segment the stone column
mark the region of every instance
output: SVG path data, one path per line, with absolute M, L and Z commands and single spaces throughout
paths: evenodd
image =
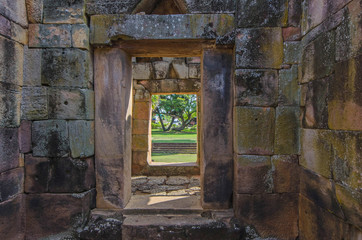
M 95 49 L 95 58 L 94 62 L 95 70 L 94 86 L 95 92 L 95 156 L 96 172 L 97 208 L 109 209 L 112 208 L 124 208 L 130 199 L 131 193 L 131 159 L 132 133 L 131 129 L 132 109 L 132 70 L 131 57 L 124 51 L 120 49 L 104 49 Z
M 232 79 L 233 53 L 231 49 L 207 49 L 203 50 L 202 70 L 201 111 L 201 160 L 202 208 L 229 208 L 231 203 L 233 180 L 233 146 L 232 141 L 233 137 L 232 116 L 233 97 L 232 90 L 233 83 Z

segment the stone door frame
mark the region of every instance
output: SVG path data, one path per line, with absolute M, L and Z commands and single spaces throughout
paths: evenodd
M 187 57 L 202 56 L 201 85 L 201 115 L 199 120 L 200 126 L 200 156 L 201 202 L 204 209 L 225 209 L 231 206 L 233 183 L 233 83 L 233 70 L 234 54 L 232 46 L 225 46 L 216 45 L 217 38 L 222 38 L 226 31 L 234 28 L 230 24 L 234 22 L 232 15 L 218 14 L 198 14 L 194 20 L 195 15 L 167 15 L 161 16 L 143 15 L 91 16 L 91 42 L 95 48 L 94 55 L 95 125 L 95 153 L 97 200 L 97 208 L 110 209 L 121 209 L 125 207 L 131 197 L 132 127 L 132 95 L 133 86 L 131 57 L 153 57 L 157 56 L 176 57 Z M 184 34 L 169 32 L 170 26 L 185 31 Z M 151 29 L 145 33 L 141 28 L 130 25 L 134 21 L 135 25 L 147 26 Z M 160 24 L 146 25 L 153 20 Z M 165 32 L 159 31 L 165 28 Z M 130 23 L 126 22 L 131 19 Z

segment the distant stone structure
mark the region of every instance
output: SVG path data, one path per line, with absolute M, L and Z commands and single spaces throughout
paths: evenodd
M 268 0 L 262 1 L 234 0 L 0 0 L 0 239 L 291 239 L 362 239 L 362 0 Z M 190 168 L 174 166 L 150 170 L 147 161 L 149 145 L 150 95 L 157 93 L 180 93 L 197 92 L 199 99 L 198 163 Z M 190 190 L 192 179 L 199 179 L 201 211 L 167 212 L 173 216 L 142 215 L 125 209 L 132 195 L 132 171 L 144 175 L 145 184 L 158 178 L 163 181 L 156 186 L 168 186 L 165 195 L 172 193 L 170 179 L 186 180 L 178 185 Z M 141 182 L 133 190 L 144 187 Z

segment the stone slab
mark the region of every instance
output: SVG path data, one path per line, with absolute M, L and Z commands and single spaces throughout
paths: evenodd
M 242 0 L 238 0 L 237 3 L 238 10 L 237 15 L 237 23 L 238 27 L 242 28 L 261 27 L 279 27 L 287 25 L 288 15 L 288 5 L 287 1 L 283 0 L 260 1 Z
M 69 141 L 68 128 L 67 124 L 65 120 L 45 120 L 43 121 L 34 121 L 32 125 L 32 137 L 33 155 L 41 157 L 61 157 L 69 155 Z
M 19 147 L 20 153 L 27 153 L 31 151 L 32 144 L 31 141 L 31 129 L 32 123 L 31 121 L 23 120 L 21 123 L 19 130 Z
M 72 47 L 76 48 L 85 49 L 89 50 L 90 47 L 89 42 L 89 28 L 87 25 L 83 24 L 75 24 L 73 25 L 72 26 Z
M 24 56 L 23 77 L 23 85 L 26 86 L 40 86 L 41 84 L 42 54 L 42 49 L 30 49 L 26 46 L 24 46 Z
M 0 128 L 0 172 L 2 172 L 15 168 L 19 166 L 19 152 L 18 129 L 16 128 Z
M 244 107 L 236 107 L 234 115 L 235 129 L 235 133 L 234 148 L 237 154 L 251 154 L 268 155 L 272 155 L 274 150 L 274 141 L 275 119 L 275 108 Z
M 138 81 L 138 84 L 144 86 L 146 90 L 147 90 L 151 93 L 169 93 L 167 94 L 176 93 L 194 93 L 199 92 L 201 88 L 201 84 L 200 79 L 165 79 L 161 80 L 146 80 Z
M 89 213 L 92 202 L 92 192 L 88 191 L 80 194 L 28 194 L 26 198 L 26 221 L 27 225 L 26 232 L 27 239 L 37 239 L 65 231 L 72 227 L 79 227 L 85 220 Z
M 0 190 L 1 188 L 0 197 L 0 202 L 2 202 L 6 201 L 15 197 L 19 194 L 24 192 L 24 168 L 17 168 L 1 173 L 0 174 Z
M 48 192 L 49 173 L 50 169 L 49 158 L 43 157 L 33 157 L 32 154 L 26 154 L 25 157 L 24 161 L 25 167 L 25 190 L 24 188 L 25 193 L 37 193 Z
M 21 113 L 20 109 L 21 97 L 21 88 L 16 86 L 5 83 L 0 82 L 0 127 L 18 127 L 20 124 L 20 117 Z
M 274 155 L 271 159 L 272 166 L 273 172 L 272 171 L 273 187 L 273 192 L 278 193 L 285 193 L 290 192 L 295 193 L 299 193 L 300 177 L 300 171 L 299 160 L 297 155 Z
M 85 0 L 77 0 L 69 2 L 64 1 L 60 0 L 44 0 L 43 7 L 43 22 L 47 24 L 52 23 L 59 24 L 63 23 L 64 24 L 79 24 L 86 23 L 87 21 L 85 13 Z
M 4 202 L 0 203 L 0 239 L 13 239 L 20 240 L 25 238 L 25 194 L 19 194 L 14 198 Z
M 14 1 L 0 0 L 0 14 L 6 17 L 10 20 L 14 22 L 19 24 L 25 28 L 28 26 L 27 18 L 25 1 Z
M 0 37 L 0 66 L 2 66 L 0 69 L 0 82 L 8 83 L 20 86 L 24 85 L 23 84 L 23 67 L 24 59 L 23 55 L 24 53 L 22 45 L 14 41 L 12 41 L 1 36 Z
M 73 158 L 77 158 L 82 157 L 80 158 L 88 157 L 94 155 L 94 121 L 89 121 L 79 120 L 77 121 L 70 121 L 68 122 L 69 132 L 69 139 L 70 145 L 71 155 Z
M 42 87 L 40 86 L 38 87 L 33 86 L 29 87 L 23 87 L 22 90 L 21 113 L 21 119 L 32 120 L 38 120 L 47 119 L 48 117 L 48 92 L 46 87 Z
M 28 20 L 29 23 L 42 23 L 43 17 L 43 1 L 45 0 L 26 0 L 26 5 Z
M 133 87 L 132 74 L 132 65 L 131 58 L 127 53 L 120 49 L 112 49 L 102 48 L 95 51 L 95 109 L 95 160 L 97 187 L 97 208 L 124 208 L 131 196 L 131 174 L 132 152 L 131 148 L 132 134 L 131 121 L 132 123 L 132 91 Z
M 298 68 L 295 64 L 289 69 L 283 69 L 279 71 L 279 90 L 278 103 L 279 105 L 288 106 L 298 106 L 300 102 L 300 87 L 298 84 Z
M 71 25 L 61 24 L 29 24 L 29 47 L 36 48 L 53 48 L 51 47 L 60 48 L 66 48 L 72 46 L 71 35 Z
M 5 16 L 0 15 L 0 34 L 9 38 L 15 41 L 24 45 L 26 45 L 28 40 L 27 31 L 26 29 L 19 25 L 11 21 L 4 17 Z
M 286 41 L 288 42 L 284 42 L 284 63 L 287 64 L 298 64 L 300 61 L 300 57 L 302 50 L 301 43 L 298 41 Z
M 92 68 L 92 64 L 91 57 L 89 52 L 77 49 L 69 49 L 51 49 L 43 50 L 42 57 L 41 80 L 42 84 L 51 86 L 62 87 L 68 87 L 91 88 L 93 81 Z
M 110 44 L 111 40 L 120 39 L 127 40 L 131 39 L 135 40 L 150 39 L 185 39 L 215 39 L 219 36 L 222 36 L 232 31 L 234 27 L 234 18 L 232 15 L 224 14 L 195 14 L 193 15 L 118 15 L 96 16 L 91 16 L 91 34 L 90 38 L 92 44 Z
M 89 15 L 95 15 L 110 14 L 131 13 L 132 13 L 132 11 L 136 6 L 139 2 L 138 0 L 134 0 L 114 1 L 108 1 L 106 2 L 102 0 L 88 0 L 87 2 L 86 9 L 86 13 Z
M 203 208 L 212 208 L 216 209 L 229 208 L 232 193 L 233 171 L 233 150 L 232 146 L 233 138 L 232 110 L 233 106 L 232 71 L 233 53 L 231 49 L 208 49 L 203 51 L 203 68 L 202 70 L 203 74 L 201 94 L 201 126 L 200 133 L 201 143 L 200 151 L 201 161 L 200 170 L 204 180 L 201 180 L 202 186 L 202 204 Z M 217 179 L 213 176 L 219 176 Z
M 236 105 L 247 106 L 245 105 L 258 106 L 275 106 L 278 94 L 278 75 L 277 71 L 271 70 L 267 71 L 263 70 L 236 70 L 235 75 L 236 75 L 235 82 L 235 101 Z
M 335 67 L 335 77 L 329 81 L 328 104 L 328 125 L 330 129 L 353 130 L 362 131 L 362 93 L 361 95 L 362 87 L 362 71 L 361 67 L 362 63 L 362 54 L 357 57 L 344 62 L 337 63 Z
M 236 62 L 236 68 L 271 68 L 280 69 L 283 61 L 283 43 L 282 32 L 281 28 L 252 28 L 248 29 L 239 29 L 235 40 Z
M 190 13 L 232 13 L 236 11 L 236 2 L 232 0 L 217 0 L 201 1 L 185 0 L 187 9 Z
M 280 155 L 295 154 L 299 154 L 300 130 L 301 125 L 300 122 L 300 107 L 277 107 L 276 110 L 275 136 L 274 145 L 274 153 Z
M 58 119 L 94 119 L 94 91 L 85 89 L 80 89 L 66 90 L 51 88 L 50 87 L 48 97 L 48 102 L 49 118 Z
M 271 193 L 273 186 L 272 172 L 272 168 L 271 161 L 269 156 L 239 155 L 235 161 L 234 172 L 234 192 L 237 194 L 248 194 Z

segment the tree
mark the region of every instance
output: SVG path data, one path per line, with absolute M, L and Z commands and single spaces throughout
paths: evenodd
M 181 131 L 190 124 L 191 120 L 196 117 L 197 103 L 196 99 L 196 95 L 182 95 L 173 94 L 169 95 L 152 95 L 152 105 L 153 113 L 159 117 L 160 121 L 163 131 L 169 131 L 171 128 L 175 120 L 177 119 L 181 122 L 181 126 L 172 128 L 174 130 Z M 169 124 L 166 128 L 164 122 L 164 117 L 168 117 L 170 121 L 169 120 Z

